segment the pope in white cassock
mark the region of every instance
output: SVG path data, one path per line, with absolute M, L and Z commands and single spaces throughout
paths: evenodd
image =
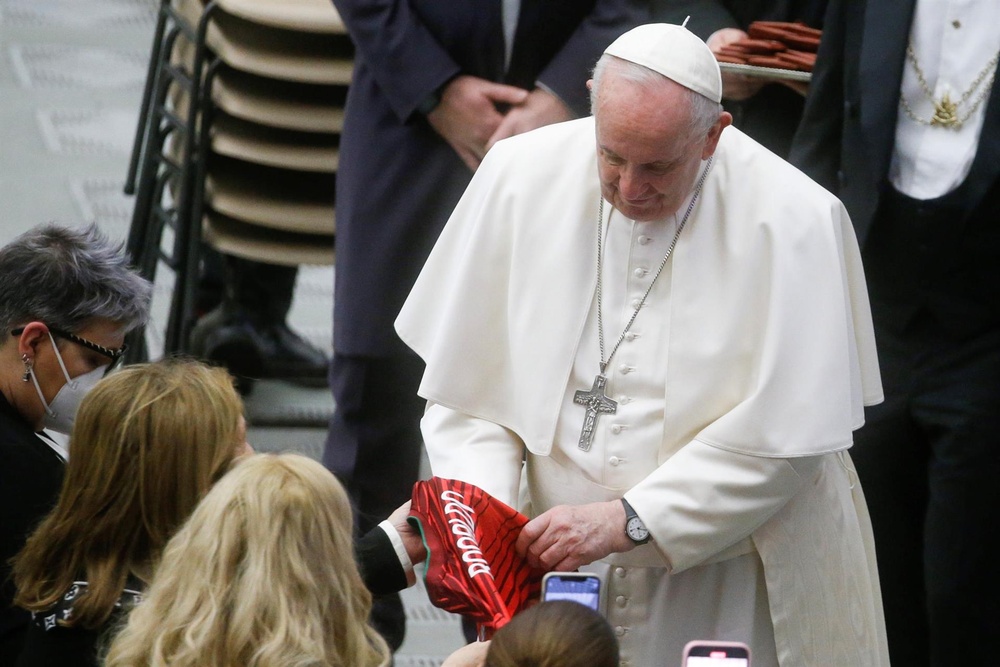
M 754 667 L 803 665 L 859 667 L 888 664 L 877 571 L 865 502 L 847 451 L 869 405 L 882 400 L 869 308 L 859 252 L 847 213 L 836 198 L 733 127 L 722 109 L 719 67 L 707 46 L 683 27 L 658 24 L 636 27 L 609 46 L 593 74 L 593 117 L 546 127 L 499 143 L 490 151 L 449 221 L 396 323 L 399 334 L 428 364 L 419 392 L 429 400 L 422 427 L 434 475 L 472 482 L 532 517 L 517 544 L 531 562 L 553 570 L 598 570 L 606 581 L 606 615 L 619 638 L 623 665 L 679 666 L 684 643 L 695 639 L 744 640 L 752 649 Z

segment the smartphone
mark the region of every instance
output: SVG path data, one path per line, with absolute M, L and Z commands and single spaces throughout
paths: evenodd
M 543 576 L 542 587 L 542 600 L 571 600 L 585 605 L 595 610 L 600 611 L 601 578 L 593 573 L 579 572 L 550 572 Z
M 750 649 L 746 644 L 737 642 L 711 641 L 694 640 L 685 645 L 683 667 L 750 667 Z

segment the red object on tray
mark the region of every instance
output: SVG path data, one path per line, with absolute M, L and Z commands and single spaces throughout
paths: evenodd
M 529 521 L 526 517 L 472 484 L 435 477 L 427 481 L 417 482 L 414 487 L 409 520 L 418 522 L 428 552 L 425 582 L 431 602 L 441 609 L 470 617 L 477 622 L 481 638 L 488 638 L 518 612 L 537 601 L 544 572 L 530 567 L 524 559 L 516 554 L 514 546 L 522 528 Z
M 815 56 L 821 36 L 821 31 L 797 22 L 754 21 L 747 29 L 748 37 L 727 44 L 717 50 L 716 57 L 718 62 L 811 72 L 815 62 Z

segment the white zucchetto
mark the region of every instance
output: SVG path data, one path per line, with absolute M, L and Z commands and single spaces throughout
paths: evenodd
M 703 95 L 716 102 L 721 102 L 722 96 L 721 73 L 715 57 L 706 43 L 683 26 L 663 23 L 641 25 L 623 34 L 604 50 L 606 54 L 646 67 L 663 75 L 681 85 Z

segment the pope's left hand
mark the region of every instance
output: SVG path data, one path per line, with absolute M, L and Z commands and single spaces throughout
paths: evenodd
M 549 124 L 569 120 L 574 117 L 570 109 L 555 95 L 541 88 L 536 88 L 527 95 L 523 102 L 511 106 L 486 144 L 487 151 L 499 140 L 529 131 Z
M 625 510 L 620 500 L 573 506 L 556 506 L 530 521 L 523 529 L 516 544 L 517 552 L 526 558 L 530 566 L 547 571 L 572 571 L 614 553 L 629 551 L 636 545 L 625 534 Z

